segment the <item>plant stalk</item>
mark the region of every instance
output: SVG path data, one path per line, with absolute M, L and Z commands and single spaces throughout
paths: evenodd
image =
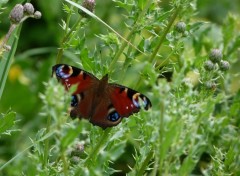
M 128 42 L 126 41 L 129 41 L 132 36 L 136 31 L 138 27 L 137 22 L 138 21 L 142 18 L 150 6 L 152 2 L 152 0 L 150 0 L 146 3 L 145 7 L 140 14 L 134 24 L 131 31 L 130 32 L 126 38 L 126 40 L 124 40 L 121 46 L 118 51 L 115 55 L 110 65 L 109 70 L 113 70 L 114 67 L 121 54 L 123 53 L 123 51 L 127 45 Z M 126 63 L 126 60 L 125 61 Z
M 112 129 L 113 128 L 109 128 L 105 129 L 105 130 L 102 136 L 101 137 L 101 138 L 93 149 L 91 153 L 89 155 L 85 161 L 85 166 L 89 166 L 87 165 L 91 164 L 92 161 L 95 160 L 96 157 L 99 152 L 102 148 L 102 147 L 106 142 L 109 136 Z
M 178 7 L 170 19 L 170 20 L 166 28 L 165 28 L 157 46 L 153 52 L 150 58 L 150 62 L 152 62 L 153 64 L 157 61 L 156 60 L 155 58 L 166 37 L 166 36 L 168 33 L 170 29 L 173 24 L 173 23 L 178 15 L 180 11 L 180 8 Z

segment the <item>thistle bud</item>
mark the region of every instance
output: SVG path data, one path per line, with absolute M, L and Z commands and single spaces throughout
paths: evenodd
M 214 63 L 217 63 L 221 61 L 223 56 L 221 50 L 217 49 L 212 49 L 209 55 L 209 59 Z
M 95 0 L 84 0 L 82 4 L 83 7 L 87 9 L 91 12 L 93 12 L 95 7 L 95 3 L 96 5 Z M 78 12 L 81 16 L 82 14 L 82 17 L 88 17 L 88 14 L 87 14 L 81 10 L 79 8 Z
M 70 161 L 73 165 L 77 165 L 79 163 L 80 159 L 79 157 L 75 156 L 73 156 L 70 160 Z
M 220 70 L 224 71 L 229 70 L 230 66 L 230 65 L 228 61 L 224 61 L 222 60 L 219 64 Z
M 25 3 L 23 7 L 24 13 L 28 15 L 33 15 L 34 13 L 34 8 L 32 4 L 30 3 Z
M 79 143 L 79 144 L 76 145 L 75 149 L 71 152 L 71 156 L 77 156 L 78 157 L 82 155 L 84 151 L 84 145 Z
M 18 24 L 21 20 L 22 19 L 24 14 L 23 13 L 23 6 L 20 4 L 16 4 L 12 10 L 11 11 L 9 17 L 12 23 L 14 24 Z
M 208 71 L 210 71 L 214 69 L 214 63 L 212 61 L 208 60 L 204 62 L 204 68 Z
M 178 22 L 175 27 L 177 32 L 182 33 L 184 33 L 186 29 L 186 24 L 183 22 Z
M 40 19 L 42 15 L 40 11 L 36 11 L 34 14 L 34 18 L 36 19 Z
M 215 91 L 217 86 L 215 82 L 211 81 L 207 81 L 205 84 L 205 85 L 207 89 L 211 89 L 211 90 Z

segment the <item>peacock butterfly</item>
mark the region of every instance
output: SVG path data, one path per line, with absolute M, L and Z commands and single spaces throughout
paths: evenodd
M 76 85 L 76 91 L 72 95 L 70 116 L 73 118 L 84 118 L 89 120 L 93 124 L 99 126 L 103 128 L 115 126 L 120 123 L 123 117 L 128 117 L 132 114 L 140 111 L 142 105 L 145 110 L 147 110 L 151 107 L 151 103 L 149 99 L 144 95 L 134 90 L 124 86 L 112 83 L 108 83 L 108 75 L 106 75 L 100 80 L 90 73 L 70 65 L 62 64 L 58 64 L 52 67 L 53 74 L 55 74 L 58 80 L 64 85 L 67 91 L 72 85 Z

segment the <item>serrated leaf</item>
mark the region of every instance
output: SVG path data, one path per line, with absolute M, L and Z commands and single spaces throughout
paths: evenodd
M 66 134 L 61 140 L 61 149 L 65 150 L 79 135 L 82 129 L 82 126 L 80 125 L 75 128 L 69 128 Z
M 112 161 L 114 161 L 120 157 L 124 152 L 124 150 L 126 146 L 126 141 L 121 141 L 123 142 L 119 142 L 116 146 L 115 144 L 108 152 L 110 157 Z
M 138 8 L 142 10 L 144 9 L 144 7 L 146 4 L 144 0 L 139 0 L 138 3 Z
M 15 124 L 16 114 L 15 112 L 10 112 L 8 113 L 1 118 L 0 119 L 0 133 L 1 133 L 5 132 L 9 129 Z
M 113 1 L 116 3 L 116 6 L 126 9 L 128 11 L 130 11 L 132 8 L 133 6 L 134 5 L 126 2 L 123 2 L 116 0 Z

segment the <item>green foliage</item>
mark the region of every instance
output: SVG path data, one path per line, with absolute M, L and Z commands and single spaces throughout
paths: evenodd
M 0 134 L 6 133 L 10 133 L 10 128 L 14 126 L 16 117 L 16 113 L 15 113 L 11 111 L 6 114 L 2 115 L 2 117 L 0 119 Z
M 51 1 L 51 6 L 42 1 L 35 2 L 44 16 L 37 30 L 32 23 L 24 23 L 20 34 L 20 28 L 12 37 L 16 42 L 9 41 L 12 51 L 3 51 L 0 63 L 0 93 L 1 97 L 0 112 L 8 112 L 0 116 L 0 175 L 69 175 L 153 175 L 240 175 L 240 154 L 239 129 L 240 125 L 239 56 L 240 39 L 238 30 L 240 16 L 234 13 L 234 9 L 217 25 L 205 17 L 205 21 L 199 21 L 199 14 L 203 15 L 202 9 L 209 10 L 208 1 L 197 2 L 188 0 L 156 1 L 149 0 L 143 1 L 129 0 L 97 1 L 94 13 L 73 1 Z M 110 77 L 110 82 L 116 82 L 138 90 L 150 98 L 153 106 L 151 110 L 140 112 L 124 119 L 117 127 L 104 129 L 92 125 L 86 120 L 72 120 L 68 115 L 71 93 L 65 91 L 63 87 L 55 78 L 51 78 L 51 67 L 56 63 L 65 63 L 78 66 L 94 74 L 100 78 L 108 72 Z M 227 65 L 227 69 L 222 69 L 221 62 L 215 63 L 209 60 L 209 55 L 213 49 L 217 49 L 218 53 Z M 79 9 L 88 14 L 85 19 L 78 14 Z M 6 15 L 12 9 L 7 7 L 1 15 Z M 9 2 L 5 6 L 15 6 Z M 219 17 L 215 16 L 215 20 L 219 22 Z

